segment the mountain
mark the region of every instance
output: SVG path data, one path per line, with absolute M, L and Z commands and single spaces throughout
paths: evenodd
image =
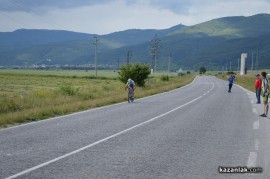
M 252 53 L 259 51 L 259 67 L 264 68 L 270 68 L 269 60 L 270 52 L 270 43 L 269 45 L 270 37 L 270 14 L 260 14 L 248 17 L 227 17 L 216 19 L 196 25 L 182 28 L 173 32 L 168 35 L 161 38 L 161 46 L 159 58 L 159 69 L 166 69 L 168 62 L 168 54 L 172 52 L 172 60 L 176 71 L 180 67 L 188 69 L 197 69 L 201 66 L 205 66 L 213 70 L 220 70 L 227 65 L 228 67 L 230 63 L 234 69 L 238 69 L 238 60 L 243 52 L 249 53 L 248 54 L 247 64 L 250 69 L 252 58 Z M 139 59 L 149 63 L 151 62 L 151 56 L 145 57 L 141 56 L 141 54 L 146 54 L 146 48 L 149 52 L 149 44 L 142 44 L 139 46 L 132 47 L 137 50 L 133 60 Z M 127 48 L 123 48 L 123 52 L 127 50 Z M 256 58 L 254 54 L 254 65 Z M 121 48 L 116 50 L 121 51 Z M 129 49 L 133 49 L 130 46 Z
M 269 68 L 270 40 L 270 14 L 259 14 L 247 17 L 241 16 L 219 18 L 192 26 L 188 26 L 178 25 L 171 28 L 160 30 L 150 29 L 146 30 L 134 29 L 98 36 L 100 40 L 98 47 L 98 60 L 99 64 L 108 65 L 124 64 L 126 60 L 128 51 L 132 51 L 131 62 L 142 62 L 151 64 L 152 58 L 150 55 L 150 42 L 156 33 L 160 39 L 160 51 L 158 59 L 158 69 L 163 70 L 167 68 L 168 58 L 169 53 L 172 53 L 172 69 L 176 70 L 180 68 L 189 69 L 197 69 L 201 66 L 205 66 L 209 69 L 221 69 L 223 66 L 231 64 L 233 68 L 237 68 L 239 59 L 242 52 L 247 52 L 248 56 L 247 65 L 251 65 L 251 54 L 259 51 L 259 66 L 265 68 Z M 11 65 L 50 64 L 57 64 L 61 65 L 68 64 L 74 65 L 94 63 L 94 57 L 93 34 L 87 34 L 75 33 L 74 36 L 62 35 L 59 39 L 55 36 L 48 34 L 44 34 L 44 32 L 48 33 L 57 34 L 53 31 L 44 31 L 34 30 L 26 34 L 24 29 L 25 34 L 18 37 L 10 35 L 18 33 L 17 31 L 11 32 L 8 37 L 7 34 L 0 33 L 1 50 L 0 51 L 0 66 Z M 41 35 L 32 36 L 33 32 Z M 64 32 L 68 34 L 74 32 Z
M 227 64 L 228 66 L 231 61 L 233 69 L 237 69 L 238 65 L 238 60 L 243 52 L 248 53 L 247 65 L 251 65 L 251 54 L 259 50 L 259 56 L 260 60 L 259 67 L 270 67 L 269 61 L 270 49 L 270 44 L 268 43 L 270 39 L 270 18 L 270 14 L 260 14 L 248 17 L 239 16 L 235 17 L 227 17 L 216 19 L 196 25 L 184 28 L 176 31 L 164 39 L 170 42 L 177 38 L 180 41 L 173 43 L 178 47 L 178 50 L 174 52 L 177 57 L 182 57 L 178 61 L 178 65 L 184 66 L 188 68 L 193 68 L 198 69 L 198 67 L 203 65 L 215 69 L 220 69 Z M 191 50 L 189 52 L 185 49 Z
M 23 29 L 10 32 L 0 33 L 0 66 L 26 65 L 33 64 L 37 65 L 44 64 L 61 64 L 59 65 L 68 64 L 81 64 L 94 63 L 94 52 L 93 37 L 97 35 L 99 39 L 98 48 L 100 52 L 117 49 L 123 47 L 141 44 L 142 43 L 151 40 L 155 34 L 160 36 L 164 36 L 174 31 L 183 27 L 183 25 L 178 25 L 168 29 L 158 30 L 150 29 L 144 30 L 134 29 L 117 32 L 105 35 L 99 35 L 80 33 L 66 31 L 48 30 L 29 30 Z M 101 62 L 108 63 L 108 61 L 101 59 Z
M 241 16 L 227 17 L 216 19 L 209 21 L 196 25 L 180 29 L 173 32 L 172 35 L 175 34 L 181 35 L 186 34 L 197 34 L 199 33 L 204 34 L 208 36 L 221 36 L 229 38 L 238 38 L 245 37 L 258 36 L 269 33 L 270 25 L 270 14 L 259 14 L 253 16 L 247 17 Z
M 0 35 L 0 46 L 1 51 L 3 51 L 17 49 L 29 47 L 37 45 L 56 43 L 69 41 L 72 40 L 76 40 L 91 39 L 95 35 L 91 34 L 79 33 L 67 31 L 53 30 L 45 30 L 21 29 L 13 32 L 1 32 Z
M 172 27 L 168 29 L 159 30 L 151 29 L 142 30 L 138 29 L 124 30 L 126 31 L 117 32 L 102 36 L 100 37 L 103 39 L 112 41 L 118 43 L 121 47 L 123 46 L 127 46 L 139 44 L 147 41 L 149 42 L 153 37 L 155 34 L 160 37 L 166 36 L 167 35 L 177 30 L 179 30 L 185 27 L 185 26 L 180 24 Z

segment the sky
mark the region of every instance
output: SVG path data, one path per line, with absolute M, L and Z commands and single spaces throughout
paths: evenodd
M 266 13 L 270 14 L 270 0 L 0 0 L 0 32 L 8 32 L 20 29 L 54 29 L 88 33 L 101 35 L 129 29 L 165 29 L 180 24 L 189 26 L 194 25 L 217 18 L 229 16 L 249 16 L 261 13 Z

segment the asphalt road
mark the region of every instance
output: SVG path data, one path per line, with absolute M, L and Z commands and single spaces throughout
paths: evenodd
M 191 84 L 177 90 L 137 100 L 129 105 L 127 102 L 42 121 L 4 129 L 0 129 L 0 178 L 55 178 L 59 179 L 90 178 L 161 178 L 200 179 L 231 178 L 244 179 L 254 178 L 270 179 L 270 119 L 257 117 L 263 110 L 262 105 L 255 104 L 255 94 L 234 85 L 231 93 L 227 93 L 228 87 L 227 83 L 214 77 L 197 77 Z M 264 172 L 255 174 L 245 173 L 219 173 L 219 166 L 230 167 L 262 167 Z

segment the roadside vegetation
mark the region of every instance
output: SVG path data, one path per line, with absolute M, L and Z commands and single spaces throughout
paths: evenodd
M 34 71 L 30 70 L 24 71 L 8 70 L 0 70 L 0 127 L 4 127 L 15 124 L 45 119 L 51 117 L 58 116 L 110 104 L 126 101 L 127 93 L 124 89 L 125 85 L 118 78 L 118 72 L 100 72 L 97 74 L 106 74 L 102 77 L 86 76 L 86 72 L 72 71 L 53 71 L 53 73 L 41 71 Z M 143 97 L 178 88 L 189 83 L 194 79 L 195 75 L 186 75 L 179 77 L 175 74 L 170 74 L 167 81 L 163 79 L 158 75 L 150 76 L 146 79 L 145 86 L 136 88 L 135 95 L 136 99 Z
M 255 73 L 254 75 L 248 74 L 250 75 L 235 75 L 235 83 L 249 90 L 254 92 L 254 85 L 256 78 Z M 218 75 L 217 77 L 226 81 L 228 81 L 228 79 L 230 75 Z

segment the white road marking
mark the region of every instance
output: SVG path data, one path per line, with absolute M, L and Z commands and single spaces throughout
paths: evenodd
M 252 109 L 253 113 L 258 114 L 258 111 L 254 108 Z
M 251 168 L 249 167 L 255 167 L 256 165 L 257 156 L 257 152 L 250 152 L 247 163 L 247 167 Z
M 257 152 L 250 152 L 247 163 L 247 167 L 256 167 L 257 156 Z M 248 96 L 250 97 L 250 95 L 253 95 L 253 97 L 255 93 L 250 91 L 249 91 L 241 86 L 240 85 L 236 85 L 239 87 L 245 91 L 246 91 Z M 255 121 L 253 124 L 253 129 L 259 129 L 259 121 Z M 257 138 L 255 141 L 255 150 L 258 151 L 259 149 L 259 141 Z M 253 110 L 253 112 L 258 114 L 258 112 L 255 108 L 251 109 Z
M 255 150 L 258 151 L 259 149 L 259 140 L 257 139 L 255 139 Z
M 116 137 L 127 132 L 151 122 L 166 115 L 171 113 L 188 105 L 198 100 L 203 97 L 202 95 L 190 101 L 171 110 L 167 112 L 153 118 L 141 123 L 129 128 L 117 133 L 105 138 L 95 142 L 83 147 L 71 152 L 56 158 L 38 165 L 20 172 L 11 176 L 10 176 L 5 179 L 12 179 L 21 176 L 38 169 L 46 166 L 50 164 L 65 158 L 80 152 L 97 145 L 108 140 Z M 212 81 L 212 89 L 211 87 L 210 91 L 214 88 L 214 84 Z
M 254 121 L 253 126 L 254 131 L 255 130 L 259 129 L 259 121 L 257 120 L 258 121 Z
M 123 102 L 122 102 L 105 106 L 103 106 L 87 110 L 65 115 L 51 118 L 45 120 L 35 121 L 29 123 L 21 124 L 19 125 L 6 128 L 0 128 L 0 132 L 2 130 L 7 130 L 15 128 L 21 127 L 38 123 L 44 122 L 48 122 L 48 121 L 57 119 L 67 117 L 72 116 L 89 112 L 106 108 L 113 106 L 121 105 L 122 104 L 126 103 L 126 101 L 125 101 Z M 188 84 L 179 88 L 165 92 L 157 94 L 156 94 L 149 96 L 137 99 L 136 101 L 144 100 L 145 99 L 160 95 L 168 93 L 185 88 L 191 85 L 195 82 L 198 77 L 199 76 L 196 76 L 191 83 Z

